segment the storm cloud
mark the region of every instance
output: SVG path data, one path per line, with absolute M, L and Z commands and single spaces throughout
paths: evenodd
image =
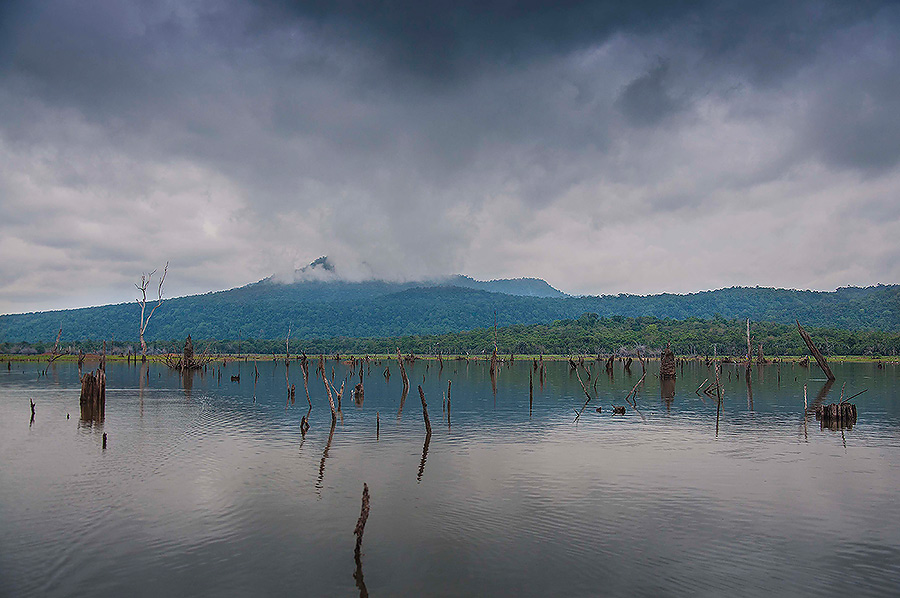
M 3 3 L 0 18 L 0 313 L 131 300 L 139 274 L 170 262 L 167 295 L 203 292 L 288 273 L 325 253 L 346 278 L 411 279 L 460 272 L 482 278 L 537 276 L 570 293 L 685 292 L 741 284 L 823 289 L 900 281 L 900 12 L 895 2 L 284 2 L 59 0 Z

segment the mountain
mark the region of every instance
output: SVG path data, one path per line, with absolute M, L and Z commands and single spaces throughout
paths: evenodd
M 900 331 L 900 285 L 842 288 L 832 292 L 799 291 L 786 289 L 737 287 L 682 295 L 669 294 L 647 295 L 567 296 L 540 279 L 478 281 L 462 275 L 439 280 L 400 283 L 374 280 L 355 282 L 327 279 L 281 283 L 271 278 L 230 290 L 164 300 L 144 336 L 149 340 L 183 339 L 190 332 L 195 339 L 283 339 L 290 328 L 295 339 L 391 336 L 444 333 L 492 326 L 495 318 L 499 325 L 551 323 L 555 320 L 577 318 L 586 312 L 607 316 L 673 318 L 748 318 L 757 322 L 793 323 L 796 317 L 805 325 L 857 330 Z M 134 302 L 81 309 L 0 316 L 0 342 L 52 342 L 58 329 L 63 327 L 63 341 L 107 338 L 138 340 L 139 307 Z M 331 275 L 326 257 L 316 267 Z
M 532 278 L 501 279 L 482 281 L 462 275 L 403 282 L 397 282 L 374 279 L 355 282 L 343 279 L 333 262 L 326 256 L 322 256 L 302 268 L 295 270 L 292 281 L 284 282 L 273 276 L 228 292 L 247 298 L 265 297 L 318 302 L 370 299 L 415 288 L 452 287 L 466 288 L 518 296 L 553 298 L 569 297 L 542 279 Z
M 538 297 L 547 298 L 551 297 L 560 298 L 569 296 L 552 286 L 542 279 L 534 278 L 499 279 L 488 281 L 479 281 L 466 276 L 459 275 L 441 282 L 441 286 L 454 286 L 519 296 Z

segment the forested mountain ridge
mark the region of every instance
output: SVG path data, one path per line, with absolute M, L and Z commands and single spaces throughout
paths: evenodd
M 675 319 L 724 317 L 788 324 L 799 318 L 805 325 L 851 330 L 900 331 L 900 284 L 842 288 L 832 292 L 803 291 L 754 287 L 737 287 L 680 295 L 676 294 L 536 297 L 487 291 L 446 284 L 422 283 L 307 281 L 285 284 L 267 280 L 226 291 L 168 299 L 159 307 L 145 335 L 148 340 L 178 339 L 190 334 L 197 339 L 284 339 L 290 326 L 293 338 L 376 337 L 446 333 L 493 326 L 495 314 L 498 325 L 537 324 L 594 313 L 600 316 L 650 317 Z M 140 307 L 134 302 L 98 307 L 0 316 L 0 342 L 51 342 L 62 327 L 64 340 L 106 339 L 137 340 Z M 528 284 L 541 288 L 542 281 Z

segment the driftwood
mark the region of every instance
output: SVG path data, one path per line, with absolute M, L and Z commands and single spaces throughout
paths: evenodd
M 815 359 L 822 370 L 825 374 L 828 380 L 835 380 L 835 377 L 828 365 L 824 357 L 815 346 L 810 336 L 803 328 L 797 319 L 798 331 Z

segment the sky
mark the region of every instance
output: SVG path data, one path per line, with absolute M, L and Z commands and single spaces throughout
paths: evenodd
M 273 274 L 289 278 L 294 270 L 325 254 L 343 277 L 410 280 L 460 273 L 483 279 L 535 276 L 570 294 L 689 292 L 739 285 L 831 290 L 840 286 L 900 283 L 900 7 L 896 2 L 478 1 L 295 2 L 263 1 L 8 0 L 0 4 L 0 314 L 133 301 L 141 274 L 168 266 L 164 297 L 242 286 Z

